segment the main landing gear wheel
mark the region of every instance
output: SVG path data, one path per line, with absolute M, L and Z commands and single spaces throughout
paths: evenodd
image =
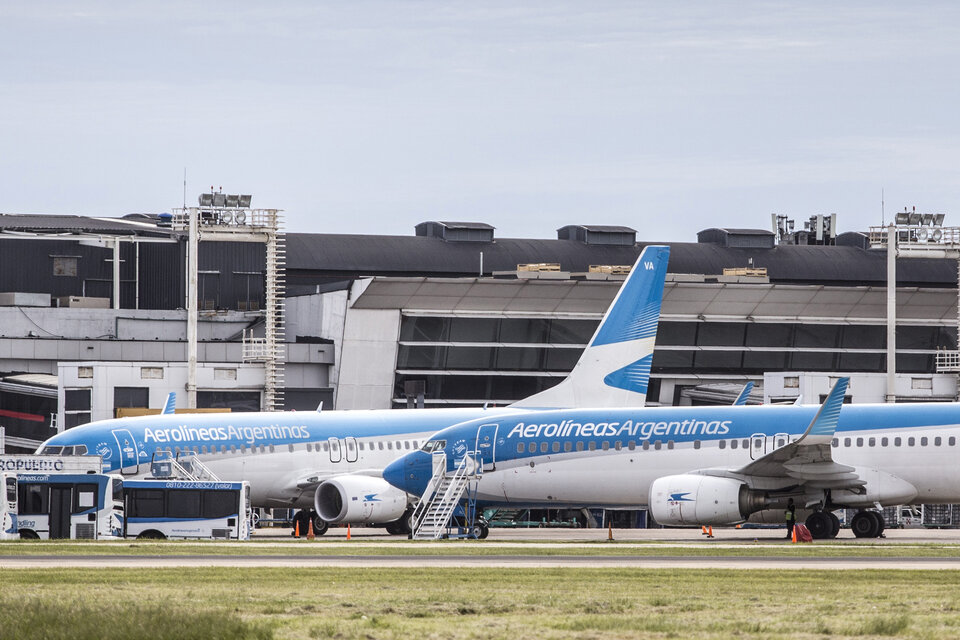
M 830 538 L 835 538 L 838 536 L 841 526 L 840 519 L 836 514 L 832 512 L 828 512 L 828 515 L 830 518 L 832 526 L 832 530 Z
M 830 537 L 833 530 L 833 523 L 828 513 L 821 511 L 815 511 L 809 515 L 804 523 L 814 539 L 825 539 Z
M 864 510 L 855 514 L 851 522 L 851 529 L 856 537 L 861 538 L 875 538 L 880 537 L 884 529 L 884 522 L 881 514 L 875 511 Z
M 385 525 L 385 528 L 388 534 L 393 535 L 406 535 L 411 533 L 411 513 L 407 512 L 398 519 Z
M 324 535 L 327 531 L 329 527 L 329 523 L 324 520 L 314 513 L 313 516 L 313 529 L 314 535 L 319 536 Z

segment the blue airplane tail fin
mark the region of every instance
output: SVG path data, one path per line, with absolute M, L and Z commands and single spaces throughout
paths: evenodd
M 748 381 L 743 388 L 734 401 L 732 406 L 739 406 L 746 405 L 748 398 L 754 387 L 754 383 L 752 381 Z
M 169 414 L 175 414 L 176 392 L 170 392 L 166 401 L 163 409 L 161 413 L 164 415 Z
M 565 380 L 556 386 L 512 404 L 516 407 L 549 408 L 644 406 L 649 379 L 655 340 L 662 302 L 670 250 L 668 246 L 650 245 L 645 247 L 573 370 Z

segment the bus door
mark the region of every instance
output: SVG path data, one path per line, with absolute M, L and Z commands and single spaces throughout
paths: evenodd
M 4 539 L 19 538 L 17 520 L 18 508 L 17 504 L 18 493 L 17 478 L 15 474 L 11 473 L 5 473 L 0 476 L 3 480 L 4 488 L 2 495 L 4 501 L 2 507 L 2 528 L 0 528 L 0 539 Z
M 355 437 L 347 437 L 345 440 L 345 453 L 347 462 L 358 462 L 358 444 Z
M 49 520 L 49 539 L 71 539 L 72 487 L 68 485 L 50 485 Z
M 340 445 L 340 441 L 336 438 L 328 438 L 329 447 L 330 461 L 334 463 L 339 463 L 342 459 L 342 454 Z
M 128 429 L 116 429 L 112 431 L 119 449 L 121 473 L 125 475 L 136 475 L 139 471 L 139 459 L 136 442 Z
M 487 424 L 479 427 L 477 434 L 476 447 L 477 454 L 482 467 L 482 471 L 491 471 L 495 470 L 495 447 L 498 428 L 498 424 Z

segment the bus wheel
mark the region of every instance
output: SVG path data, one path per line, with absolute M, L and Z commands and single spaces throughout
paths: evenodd
M 137 535 L 136 540 L 162 540 L 166 539 L 164 534 L 158 531 L 154 530 L 147 530 Z
M 324 520 L 315 514 L 313 517 L 313 529 L 314 535 L 320 536 L 326 533 L 329 527 L 329 523 Z
M 21 539 L 30 540 L 38 540 L 39 538 L 38 534 L 34 531 L 29 529 L 22 529 L 18 532 Z

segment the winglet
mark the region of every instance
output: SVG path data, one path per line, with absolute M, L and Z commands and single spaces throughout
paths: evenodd
M 803 435 L 797 442 L 807 445 L 829 443 L 832 439 L 838 423 L 840 412 L 849 382 L 849 377 L 841 377 L 837 381 Z
M 741 406 L 745 405 L 754 386 L 754 384 L 752 381 L 748 381 L 743 388 L 733 403 L 733 406 Z
M 164 415 L 171 414 L 175 414 L 176 392 L 170 392 L 168 396 L 163 409 L 161 413 Z

